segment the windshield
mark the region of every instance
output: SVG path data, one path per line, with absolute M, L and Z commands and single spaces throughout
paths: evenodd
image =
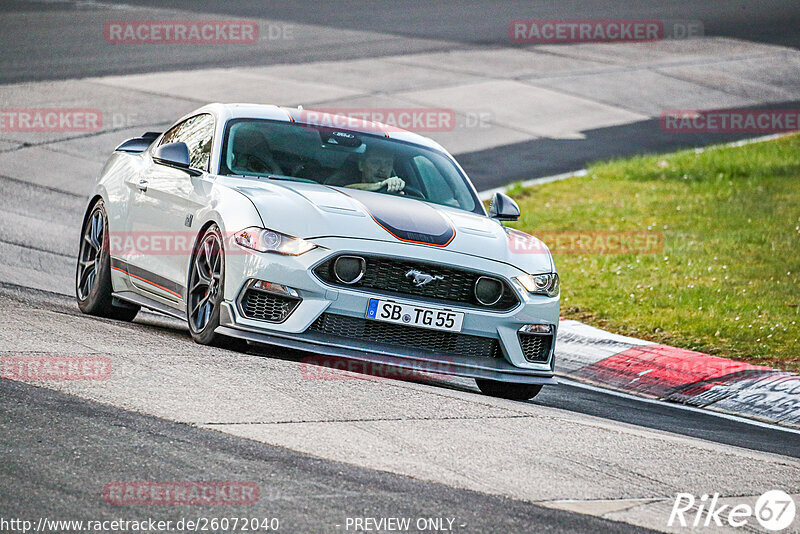
M 308 182 L 331 186 L 366 190 L 385 194 L 403 196 L 483 214 L 465 178 L 449 157 L 437 151 L 380 136 L 302 124 L 256 119 L 236 119 L 227 124 L 223 143 L 220 175 L 241 175 Z

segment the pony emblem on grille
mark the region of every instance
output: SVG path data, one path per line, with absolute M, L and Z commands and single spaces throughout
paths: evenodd
M 422 287 L 434 281 L 443 280 L 445 276 L 437 275 L 431 275 L 415 269 L 412 269 L 407 272 L 405 276 L 407 278 L 412 278 L 412 283 L 417 287 Z

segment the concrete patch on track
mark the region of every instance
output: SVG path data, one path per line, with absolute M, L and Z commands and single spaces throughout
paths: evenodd
M 171 72 L 111 77 L 92 79 L 93 83 L 110 87 L 137 87 L 140 92 L 157 95 L 180 95 L 181 98 L 196 101 L 198 106 L 211 102 L 245 102 L 276 103 L 289 102 L 309 105 L 333 99 L 349 97 L 362 94 L 363 90 L 355 90 L 324 83 L 290 80 L 261 72 L 252 72 L 246 69 L 208 69 L 177 73 Z
M 401 97 L 427 106 L 439 108 L 449 106 L 462 113 L 470 113 L 479 101 L 492 118 L 492 123 L 504 125 L 535 137 L 572 138 L 579 136 L 582 130 L 619 125 L 644 120 L 646 116 L 594 101 L 532 86 L 518 81 L 498 80 L 451 88 L 403 93 Z
M 393 59 L 393 63 L 405 65 L 415 65 L 431 69 L 444 69 L 449 72 L 454 72 L 486 78 L 509 79 L 519 79 L 531 76 L 557 76 L 567 73 L 601 71 L 608 67 L 606 63 L 579 58 L 571 58 L 542 51 L 535 48 L 528 49 L 522 48 L 494 48 L 486 50 L 454 50 L 443 52 L 417 54 Z
M 701 62 L 716 62 L 741 59 L 746 56 L 757 55 L 762 58 L 790 49 L 773 45 L 723 38 L 706 38 L 629 43 L 585 43 L 566 45 L 532 45 L 527 48 L 566 57 L 628 67 L 646 66 L 653 67 Z
M 774 97 L 784 92 L 775 92 L 771 95 L 763 93 L 746 97 L 731 93 L 730 89 L 722 87 L 714 88 L 647 69 L 642 70 L 614 71 L 536 80 L 531 80 L 536 84 L 556 91 L 581 97 L 650 117 L 657 117 L 666 109 L 712 109 L 735 108 L 757 105 L 769 96 Z M 648 87 L 652 90 L 643 93 L 640 87 Z
M 26 182 L 88 198 L 98 174 L 98 161 L 89 159 L 85 155 L 80 156 L 62 153 L 56 153 L 45 147 L 37 146 L 23 148 L 4 154 L 0 160 L 0 175 L 25 177 Z M 57 166 L 41 165 L 41 161 L 51 161 L 58 160 Z

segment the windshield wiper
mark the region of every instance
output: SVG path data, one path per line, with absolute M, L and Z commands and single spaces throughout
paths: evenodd
M 261 179 L 281 179 L 274 175 L 269 175 L 261 176 L 255 175 L 233 174 L 228 174 L 230 175 L 226 175 L 226 176 L 238 178 Z

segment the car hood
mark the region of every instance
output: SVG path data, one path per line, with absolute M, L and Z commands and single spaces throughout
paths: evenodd
M 555 269 L 547 246 L 534 237 L 519 231 L 506 228 L 497 221 L 481 215 L 400 196 L 298 182 L 237 179 L 229 184 L 250 199 L 258 210 L 266 227 L 290 235 L 310 240 L 323 237 L 341 237 L 404 243 L 414 246 L 433 247 L 508 263 L 530 273 L 550 272 Z

